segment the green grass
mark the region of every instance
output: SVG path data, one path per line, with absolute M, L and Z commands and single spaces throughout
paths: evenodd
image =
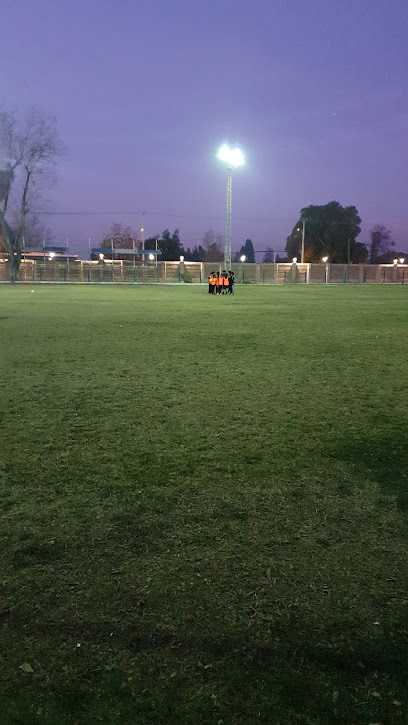
M 407 518 L 408 510 L 407 446 L 408 340 L 406 329 L 408 287 L 237 287 L 235 298 L 211 298 L 203 287 L 51 288 L 0 288 L 0 487 L 0 718 L 2 725 L 148 724 L 178 725 L 407 724 L 408 715 Z M 19 668 L 26 662 L 33 672 Z

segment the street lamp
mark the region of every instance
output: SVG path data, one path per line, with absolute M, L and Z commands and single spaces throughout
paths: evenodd
M 105 254 L 101 253 L 99 254 L 99 258 L 101 261 L 104 260 L 104 255 Z
M 246 256 L 245 255 L 241 255 L 240 260 L 243 264 L 245 262 L 246 258 Z
M 153 261 L 155 257 L 155 255 L 151 254 L 149 254 L 148 257 L 150 261 Z
M 225 144 L 218 150 L 217 158 L 225 164 L 227 171 L 227 184 L 226 207 L 226 232 L 225 239 L 224 262 L 224 266 L 226 270 L 231 269 L 231 190 L 232 170 L 241 166 L 244 162 L 244 158 L 241 150 L 236 147 L 232 148 Z
M 325 282 L 327 285 L 329 276 L 328 273 L 329 267 L 328 262 L 329 258 L 330 257 L 326 256 L 322 258 L 322 262 L 325 263 L 326 267 L 325 268 Z
M 297 262 L 297 257 L 294 257 L 292 260 L 293 264 L 296 264 Z
M 399 261 L 400 264 L 404 264 L 405 259 L 404 258 L 400 258 Z
M 306 220 L 302 220 L 302 228 L 301 230 L 299 226 L 296 230 L 298 232 L 302 231 L 302 235 L 301 254 L 301 262 L 303 265 L 304 261 L 304 257 L 305 237 L 305 226 Z
M 394 265 L 397 265 L 398 263 L 398 259 L 394 259 L 393 262 Z
M 184 262 L 184 256 L 180 256 L 180 263 Z

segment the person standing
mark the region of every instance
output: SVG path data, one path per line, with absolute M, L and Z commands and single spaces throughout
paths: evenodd
M 229 287 L 229 294 L 234 294 L 234 290 L 235 278 L 232 271 L 229 271 L 228 275 Z
M 229 281 L 228 276 L 226 271 L 224 271 L 223 274 L 223 292 L 226 294 L 228 294 L 229 290 Z
M 211 273 L 208 279 L 209 279 L 209 288 L 208 290 L 209 294 L 214 294 L 215 280 L 214 272 L 211 272 Z
M 220 276 L 219 272 L 217 272 L 215 280 L 216 292 L 216 294 L 220 294 L 221 292 L 222 280 Z

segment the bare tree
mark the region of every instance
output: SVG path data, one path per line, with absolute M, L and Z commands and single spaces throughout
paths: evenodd
M 274 249 L 268 246 L 264 254 L 262 261 L 262 263 L 274 263 L 275 257 L 276 257 L 276 253 Z
M 56 163 L 63 153 L 63 147 L 58 134 L 55 119 L 33 109 L 21 120 L 12 112 L 4 111 L 0 113 L 0 233 L 3 239 L 11 271 L 11 281 L 16 282 L 21 261 L 23 242 L 28 216 L 34 205 L 42 198 L 45 191 L 51 187 L 55 179 L 55 169 Z
M 133 249 L 140 246 L 138 231 L 129 226 L 126 226 L 119 222 L 113 222 L 108 233 L 103 236 L 102 243 L 106 249 L 110 249 L 112 244 L 115 249 L 121 248 L 122 249 Z M 120 259 L 129 260 L 134 258 L 127 255 L 115 254 L 115 259 Z
M 216 236 L 212 229 L 211 229 L 204 233 L 202 247 L 205 251 L 204 257 L 203 261 L 210 262 L 218 262 L 223 260 L 222 241 L 222 236 L 218 234 Z
M 395 246 L 395 244 L 391 239 L 391 232 L 383 225 L 375 225 L 370 232 L 369 257 L 370 264 L 376 264 L 385 261 L 387 254 L 391 251 L 391 247 Z

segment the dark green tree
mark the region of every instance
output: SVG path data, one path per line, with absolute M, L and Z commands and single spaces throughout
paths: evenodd
M 359 264 L 366 263 L 368 260 L 369 253 L 365 244 L 361 242 L 355 242 L 352 251 L 351 262 L 355 264 Z
M 312 205 L 302 209 L 299 220 L 295 225 L 286 242 L 286 249 L 289 260 L 296 256 L 300 260 L 302 236 L 302 222 L 306 221 L 305 246 L 304 262 L 319 262 L 323 256 L 328 256 L 332 263 L 347 263 L 350 249 L 350 259 L 353 263 L 355 256 L 361 256 L 361 248 L 356 246 L 356 240 L 361 230 L 360 226 L 361 220 L 355 206 L 343 207 L 339 202 L 333 201 L 325 205 L 316 206 Z
M 181 255 L 184 255 L 184 250 L 180 241 L 179 231 L 177 228 L 171 236 L 169 229 L 166 229 L 163 233 L 161 238 L 158 241 L 158 247 L 161 251 L 160 259 L 164 261 L 177 261 Z
M 245 244 L 241 247 L 239 251 L 234 257 L 234 262 L 236 263 L 240 261 L 240 256 L 244 255 L 246 259 L 245 260 L 246 263 L 255 263 L 255 253 L 252 241 L 251 239 L 246 239 Z

